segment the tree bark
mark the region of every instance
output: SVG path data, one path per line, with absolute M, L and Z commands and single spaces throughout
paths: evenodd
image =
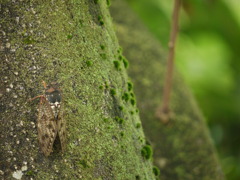
M 166 68 L 166 54 L 159 43 L 148 31 L 133 12 L 129 8 L 125 2 L 118 0 L 112 2 L 111 11 L 115 24 L 120 45 L 125 49 L 123 53 L 130 62 L 129 74 L 133 81 L 135 86 L 134 90 L 136 94 L 140 111 L 140 115 L 145 132 L 151 143 L 154 148 L 154 162 L 161 170 L 160 180 L 177 179 L 185 180 L 220 179 L 224 178 L 220 165 L 206 125 L 197 105 L 194 99 L 188 89 L 185 85 L 179 73 L 174 72 L 173 89 L 170 105 L 172 113 L 168 124 L 161 123 L 155 116 L 155 112 L 157 108 L 161 104 L 161 100 L 163 89 L 164 76 Z
M 135 102 L 125 68 L 127 62 L 121 59 L 122 55 L 113 29 L 108 9 L 109 1 L 87 0 L 65 1 L 61 0 L 43 1 L 45 0 L 33 1 L 23 0 L 19 1 L 11 0 L 1 0 L 0 13 L 0 66 L 1 70 L 0 77 L 0 110 L 1 114 L 0 123 L 0 179 L 103 179 L 107 180 L 118 179 L 155 179 L 152 169 L 151 154 L 151 149 L 146 143 L 142 129 L 137 126 L 140 122 Z M 45 157 L 39 148 L 36 128 L 38 101 L 27 102 L 29 98 L 42 94 L 43 88 L 41 84 L 42 79 L 49 83 L 57 80 L 63 93 L 64 111 L 64 118 L 67 123 L 67 149 L 62 154 L 55 149 L 49 157 Z

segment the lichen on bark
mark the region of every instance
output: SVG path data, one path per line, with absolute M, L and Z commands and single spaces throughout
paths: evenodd
M 0 59 L 1 72 L 0 77 L 0 109 L 1 115 L 0 140 L 0 178 L 7 179 L 15 178 L 32 179 L 134 179 L 138 176 L 142 179 L 154 179 L 151 160 L 143 157 L 140 150 L 145 146 L 145 138 L 141 128 L 136 128 L 136 124 L 140 123 L 135 104 L 124 100 L 123 96 L 127 93 L 133 95 L 132 90 L 128 90 L 128 79 L 123 61 L 119 57 L 121 53 L 112 25 L 111 19 L 108 10 L 108 1 L 80 0 L 65 1 L 61 0 L 45 1 L 46 0 L 32 1 L 25 0 L 19 1 L 2 0 L 0 8 Z M 36 122 L 38 101 L 28 102 L 29 98 L 42 94 L 43 88 L 41 84 L 42 79 L 48 83 L 58 81 L 63 92 L 63 98 L 68 137 L 67 150 L 62 154 L 54 151 L 51 156 L 46 157 L 40 152 L 37 140 Z M 115 60 L 119 65 L 116 69 Z

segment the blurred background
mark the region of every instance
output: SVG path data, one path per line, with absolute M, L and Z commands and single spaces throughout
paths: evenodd
M 204 115 L 212 136 L 215 145 L 218 152 L 223 170 L 228 180 L 240 180 L 240 57 L 240 0 L 183 0 L 183 5 L 180 17 L 180 30 L 178 38 L 176 53 L 176 69 L 182 73 L 186 82 L 192 90 Z M 130 5 L 150 30 L 160 42 L 165 50 L 168 50 L 167 44 L 168 44 L 172 11 L 174 0 L 127 0 Z

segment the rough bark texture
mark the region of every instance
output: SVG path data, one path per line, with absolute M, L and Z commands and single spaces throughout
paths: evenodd
M 173 89 L 170 106 L 172 111 L 172 115 L 169 124 L 164 124 L 155 118 L 155 112 L 161 101 L 164 78 L 164 74 L 166 67 L 166 55 L 161 51 L 161 47 L 157 41 L 141 23 L 124 2 L 119 0 L 116 0 L 112 2 L 111 10 L 120 44 L 123 48 L 123 54 L 127 57 L 130 62 L 129 74 L 133 81 L 140 111 L 140 115 L 146 135 L 151 142 L 154 149 L 154 162 L 160 169 L 161 173 L 160 178 L 163 180 L 175 179 L 188 180 L 203 180 L 224 179 L 216 154 L 215 150 L 210 138 L 209 133 L 203 118 L 196 104 L 194 99 L 178 73 L 175 72 L 173 84 Z
M 37 0 L 33 1 L 27 0 L 1 0 L 0 13 L 0 66 L 1 70 L 0 77 L 0 111 L 1 115 L 0 124 L 0 179 L 92 179 L 130 179 L 155 179 L 152 169 L 149 146 L 146 146 L 143 131 L 138 125 L 140 121 L 131 87 L 125 69 L 127 62 L 122 60 L 121 52 L 111 24 L 111 20 L 108 10 L 109 1 L 87 0 L 54 0 L 50 1 L 44 0 Z M 28 102 L 28 99 L 42 93 L 43 88 L 41 84 L 42 79 L 47 82 L 56 81 L 60 83 L 63 94 L 64 107 L 65 113 L 64 117 L 67 122 L 67 131 L 68 137 L 67 150 L 62 154 L 55 150 L 48 158 L 44 156 L 39 149 L 36 126 L 38 101 Z

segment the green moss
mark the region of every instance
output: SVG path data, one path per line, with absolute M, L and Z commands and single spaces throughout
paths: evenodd
M 112 96 L 116 95 L 116 90 L 114 89 L 110 89 L 110 93 Z
M 144 141 L 144 139 L 142 137 L 138 137 L 138 139 L 142 144 Z
M 133 84 L 130 82 L 126 83 L 128 84 L 128 91 L 132 91 L 133 87 Z
M 134 111 L 130 111 L 130 114 L 133 115 L 134 113 Z
M 79 22 L 81 28 L 83 25 L 83 20 L 80 19 Z
M 140 180 L 141 179 L 139 175 L 136 175 L 135 178 L 136 180 Z
M 28 176 L 33 176 L 34 174 L 35 173 L 31 170 L 27 171 L 25 175 Z
M 122 111 L 124 109 L 123 106 L 119 106 L 119 110 Z
M 106 1 L 108 8 L 111 4 L 111 1 L 110 0 L 106 0 Z
M 101 85 L 100 84 L 99 89 L 103 90 L 103 86 Z
M 87 161 L 83 160 L 80 160 L 79 162 L 80 166 L 81 164 L 83 168 L 89 168 L 90 166 Z
M 93 62 L 89 60 L 87 62 L 86 60 L 86 65 L 89 67 L 93 65 Z
M 115 119 L 119 124 L 123 124 L 124 123 L 124 119 L 123 119 L 119 117 L 115 117 Z
M 96 5 L 99 1 L 100 0 L 94 0 L 94 2 Z
M 24 38 L 23 43 L 26 44 L 32 44 L 36 42 L 31 36 L 28 36 Z
M 139 124 L 138 122 L 136 125 L 136 128 L 140 128 L 141 126 L 140 122 Z
M 123 58 L 120 54 L 118 57 L 119 60 L 122 60 Z
M 104 25 L 104 22 L 102 16 L 98 16 L 98 20 L 100 24 L 100 25 Z
M 113 60 L 114 65 L 117 70 L 121 70 L 120 66 L 120 62 L 115 60 L 114 62 Z
M 120 118 L 119 123 L 119 124 L 123 124 L 124 123 L 124 119 Z
M 136 104 L 136 103 L 135 99 L 131 99 L 130 101 L 133 106 Z
M 104 25 L 104 21 L 103 20 L 99 20 L 100 24 L 103 25 Z
M 126 101 L 127 102 L 128 102 L 130 98 L 128 93 L 126 92 L 125 92 L 122 97 L 122 99 Z
M 69 143 L 70 150 L 71 149 L 72 149 L 76 146 L 72 143 Z
M 72 39 L 73 37 L 72 33 L 71 35 L 70 33 L 68 36 L 67 34 L 67 39 Z
M 107 57 L 105 53 L 100 53 L 100 55 L 102 58 L 103 59 L 107 59 Z
M 145 145 L 141 150 L 141 152 L 142 156 L 146 159 L 150 159 L 152 156 L 152 149 L 150 145 Z
M 108 118 L 104 118 L 103 120 L 104 122 L 108 122 L 110 120 Z
M 117 51 L 120 55 L 122 52 L 122 48 L 120 46 L 119 49 Z
M 121 132 L 120 135 L 122 138 L 124 136 L 124 132 Z
M 160 175 L 160 171 L 158 167 L 154 166 L 153 167 L 153 172 L 155 176 L 159 176 Z
M 129 64 L 129 63 L 124 57 L 123 59 L 123 63 L 125 68 L 128 68 Z
M 105 48 L 105 46 L 104 45 L 100 45 L 100 47 L 103 51 Z

